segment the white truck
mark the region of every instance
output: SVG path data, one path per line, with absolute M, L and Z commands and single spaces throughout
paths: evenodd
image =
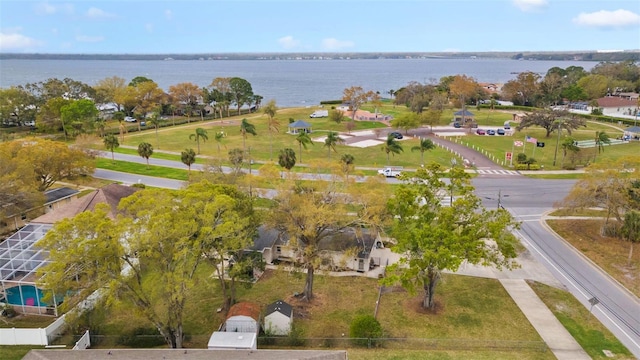
M 308 116 L 311 118 L 317 118 L 328 117 L 328 110 L 317 110 Z
M 383 175 L 386 177 L 397 177 L 401 175 L 403 167 L 386 167 L 382 169 L 377 170 L 379 175 Z

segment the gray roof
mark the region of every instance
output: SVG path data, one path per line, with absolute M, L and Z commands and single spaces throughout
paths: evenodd
M 60 188 L 52 189 L 44 192 L 46 199 L 45 204 L 55 202 L 74 195 L 80 193 L 77 190 L 66 187 L 62 187 Z
M 372 248 L 377 238 L 366 229 L 361 229 L 357 231 L 353 228 L 347 228 L 335 234 L 326 237 L 320 240 L 318 247 L 322 250 L 336 251 L 341 252 L 355 247 L 358 251 L 357 257 L 365 259 L 369 257 Z
M 273 303 L 268 305 L 266 308 L 265 316 L 267 316 L 275 312 L 279 312 L 291 318 L 293 315 L 293 309 L 291 305 L 281 300 L 277 300 L 277 301 Z
M 465 109 L 463 113 L 462 109 L 461 111 L 455 112 L 454 115 L 457 116 L 474 116 L 474 114 L 466 110 Z
M 640 126 L 633 126 L 631 127 L 627 128 L 626 127 L 625 132 L 640 133 Z
M 313 126 L 303 120 L 296 120 L 296 121 L 290 124 L 289 125 L 290 128 L 310 128 Z
M 275 229 L 269 228 L 263 225 L 258 228 L 258 234 L 254 240 L 254 244 L 247 250 L 262 251 L 266 248 L 272 248 L 276 244 L 281 244 L 285 243 L 285 236 L 286 235 Z
M 347 360 L 347 352 L 343 350 L 219 350 L 197 349 L 92 349 L 82 350 L 52 349 L 42 350 L 38 349 L 30 351 L 22 360 L 145 360 L 150 359 L 183 360 L 247 360 L 251 359 L 262 360 Z

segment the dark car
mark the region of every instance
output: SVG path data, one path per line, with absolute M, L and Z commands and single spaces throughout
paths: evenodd
M 486 131 L 486 134 L 489 135 L 494 135 L 497 133 L 495 132 L 497 131 L 490 129 Z
M 486 131 L 482 129 L 477 129 L 476 132 L 477 135 L 485 135 L 486 133 Z
M 498 129 L 497 132 L 498 135 L 505 135 L 505 130 L 503 129 Z
M 504 127 L 504 129 L 508 130 L 511 129 L 510 125 L 509 124 L 505 124 Z
M 395 138 L 396 139 L 403 139 L 403 135 L 401 133 L 397 132 L 393 132 L 389 133 L 389 136 L 391 136 Z
M 454 128 L 461 128 L 462 126 L 462 124 L 457 122 L 456 122 L 453 124 Z

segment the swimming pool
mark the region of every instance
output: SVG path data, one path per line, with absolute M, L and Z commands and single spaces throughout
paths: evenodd
M 21 285 L 14 287 L 5 289 L 6 291 L 6 303 L 13 305 L 38 306 L 45 306 L 49 305 L 42 300 L 44 296 L 43 292 L 38 288 L 32 285 Z M 40 301 L 38 304 L 38 299 Z

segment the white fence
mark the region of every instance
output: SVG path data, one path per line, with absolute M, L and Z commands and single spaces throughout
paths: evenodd
M 90 343 L 90 334 L 88 329 L 79 340 L 78 340 L 73 348 L 73 350 L 83 350 L 89 348 L 91 344 Z
M 4 328 L 0 329 L 0 345 L 36 345 L 49 346 L 49 341 L 59 336 L 64 331 L 65 321 L 65 314 L 45 328 L 40 328 L 36 329 L 30 328 Z

